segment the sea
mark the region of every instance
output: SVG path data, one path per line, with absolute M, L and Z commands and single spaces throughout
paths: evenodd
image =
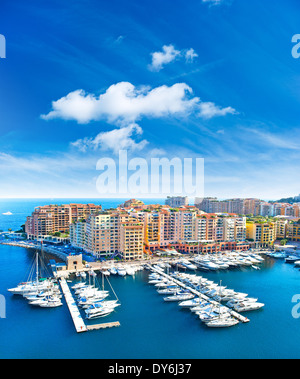
M 163 298 L 148 281 L 149 270 L 138 271 L 134 276 L 109 276 L 109 282 L 121 304 L 110 316 L 92 321 L 86 320 L 86 324 L 119 321 L 121 326 L 108 329 L 95 330 L 77 334 L 67 306 L 63 297 L 63 306 L 51 309 L 31 307 L 22 297 L 10 294 L 7 289 L 15 286 L 26 279 L 34 257 L 34 250 L 0 244 L 0 296 L 2 309 L 0 321 L 0 359 L 155 359 L 194 359 L 285 359 L 300 358 L 300 320 L 295 295 L 300 294 L 300 273 L 299 269 L 281 259 L 276 260 L 266 256 L 259 270 L 247 268 L 205 273 L 196 270 L 197 275 L 201 275 L 230 288 L 256 298 L 266 305 L 261 310 L 243 313 L 250 319 L 250 323 L 240 323 L 232 328 L 218 329 L 208 328 L 203 325 L 196 315 L 172 302 L 164 302 Z M 35 207 L 41 205 L 74 202 L 102 204 L 104 208 L 114 207 L 122 202 L 118 200 L 80 199 L 1 199 L 0 204 L 0 230 L 18 230 Z M 12 215 L 2 215 L 10 211 Z

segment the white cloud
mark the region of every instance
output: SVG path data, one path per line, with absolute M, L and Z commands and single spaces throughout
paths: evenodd
M 47 114 L 40 116 L 45 120 L 55 119 L 74 120 L 81 124 L 102 120 L 119 127 L 117 129 L 100 133 L 95 137 L 86 137 L 71 143 L 72 146 L 83 152 L 90 150 L 105 150 L 109 149 L 117 153 L 120 149 L 135 150 L 141 150 L 149 143 L 145 140 L 139 142 L 135 141 L 136 137 L 142 134 L 142 128 L 135 123 L 143 117 L 155 118 L 172 117 L 185 117 L 191 114 L 207 119 L 218 116 L 224 116 L 229 113 L 236 113 L 232 107 L 222 108 L 211 102 L 202 102 L 199 97 L 193 97 L 191 88 L 186 83 L 177 83 L 169 87 L 164 85 L 152 89 L 145 86 L 138 88 L 128 82 L 120 82 L 109 87 L 106 92 L 98 96 L 87 93 L 81 89 L 70 93 L 56 101 L 52 101 L 52 110 Z
M 63 153 L 58 152 L 52 155 L 44 155 L 32 154 L 28 156 L 19 156 L 0 152 L 0 170 L 3 178 L 10 175 L 15 176 L 17 173 L 24 177 L 30 173 L 43 174 L 57 176 L 69 172 L 86 171 L 93 168 L 95 165 L 96 161 L 94 157 L 86 157 L 83 159 L 82 155 L 77 154 Z
M 134 135 L 140 135 L 143 133 L 142 129 L 138 124 L 133 123 L 125 127 L 121 128 L 112 130 L 107 132 L 102 132 L 98 134 L 95 138 L 88 138 L 80 139 L 70 144 L 80 150 L 80 151 L 85 152 L 88 150 L 96 150 L 100 149 L 105 150 L 112 150 L 116 154 L 118 154 L 119 150 L 129 150 L 133 151 L 137 150 L 141 150 L 149 143 L 145 139 L 140 142 L 136 143 L 132 137 Z
M 184 116 L 197 111 L 199 116 L 205 118 L 210 118 L 216 116 L 223 116 L 229 113 L 235 113 L 234 109 L 230 107 L 225 108 L 221 108 L 210 102 L 201 102 L 200 97 L 192 97 L 192 90 L 186 83 L 177 83 L 169 87 L 165 85 L 151 89 L 147 87 L 138 88 L 128 82 L 120 82 L 109 87 L 105 93 L 97 97 L 93 94 L 89 94 L 82 90 L 77 90 L 72 92 L 58 100 L 52 102 L 52 109 L 48 114 L 40 116 L 46 120 L 60 118 L 66 120 L 74 120 L 81 124 L 99 120 L 104 120 L 110 123 L 122 126 L 128 126 L 128 124 L 136 121 L 143 117 L 147 117 L 158 118 L 183 115 Z
M 202 0 L 203 3 L 207 3 L 211 5 L 217 5 L 221 4 L 223 0 Z
M 119 36 L 115 39 L 114 44 L 119 44 L 123 41 L 125 37 L 122 35 Z
M 90 94 L 86 94 L 84 90 L 77 90 L 70 93 L 66 96 L 56 101 L 52 101 L 52 111 L 46 115 L 40 115 L 45 120 L 56 118 L 61 118 L 67 120 L 75 120 L 79 123 L 87 123 L 91 121 L 94 117 L 96 112 L 97 104 L 97 100 L 94 95 Z
M 198 55 L 193 48 L 180 50 L 176 50 L 172 44 L 170 45 L 164 45 L 161 52 L 157 52 L 151 53 L 152 58 L 152 62 L 151 63 L 148 67 L 151 71 L 160 71 L 165 65 L 170 63 L 177 59 L 182 57 L 185 58 L 186 62 L 188 63 L 192 63 L 197 56 L 198 58 Z
M 191 49 L 188 49 L 185 53 L 186 62 L 191 62 L 189 63 L 193 62 L 196 57 L 198 57 L 198 55 L 193 48 L 189 48 Z
M 180 51 L 175 49 L 173 45 L 164 45 L 162 48 L 163 52 L 155 52 L 151 54 L 152 56 L 152 62 L 150 66 L 149 64 L 149 69 L 154 71 L 158 71 L 162 69 L 164 65 L 170 63 L 176 59 L 177 57 L 181 55 Z
M 258 137 L 265 143 L 271 146 L 285 149 L 296 150 L 300 150 L 300 145 L 297 141 L 290 139 L 285 139 L 282 135 L 278 136 L 274 134 L 268 132 L 262 131 L 252 128 L 242 128 L 249 132 L 254 134 Z
M 222 108 L 218 106 L 211 102 L 201 102 L 203 103 L 199 104 L 200 111 L 199 115 L 204 118 L 208 119 L 219 116 L 224 116 L 228 114 L 235 114 L 237 113 L 235 109 L 231 107 Z
M 193 109 L 200 100 L 196 97 L 189 99 L 188 96 L 192 93 L 192 89 L 185 83 L 177 83 L 170 87 L 164 85 L 151 90 L 145 87 L 139 89 L 127 82 L 121 82 L 109 87 L 106 92 L 98 97 L 92 94 L 88 94 L 83 90 L 77 90 L 56 101 L 52 102 L 52 111 L 40 117 L 46 120 L 57 118 L 68 120 L 74 120 L 80 123 L 86 123 L 103 119 L 111 123 L 125 123 L 134 122 L 143 116 L 158 118 L 174 115 L 185 114 Z

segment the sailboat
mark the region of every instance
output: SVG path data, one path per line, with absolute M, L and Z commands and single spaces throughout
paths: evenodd
M 87 308 L 85 310 L 87 320 L 88 319 L 92 319 L 106 316 L 112 313 L 115 309 L 117 307 L 121 305 L 122 304 L 118 303 L 119 300 L 112 287 L 109 281 L 107 276 L 105 276 L 102 272 L 102 290 L 97 289 L 99 292 L 104 293 L 107 295 L 101 299 L 97 299 L 97 296 L 93 297 L 92 297 L 85 302 L 85 304 L 81 304 L 83 308 Z M 105 299 L 109 294 L 109 292 L 104 289 L 104 278 L 107 280 L 116 298 L 115 300 L 105 300 Z
M 62 303 L 59 297 L 55 296 L 47 296 L 43 298 L 37 300 L 29 301 L 30 306 L 31 305 L 50 308 L 55 307 L 61 306 L 62 304 Z
M 31 268 L 29 276 L 27 282 L 19 284 L 17 287 L 9 289 L 8 291 L 14 294 L 21 295 L 28 300 L 29 304 L 31 305 L 43 307 L 56 307 L 62 305 L 61 299 L 61 294 L 59 289 L 57 285 L 51 279 L 47 278 L 41 278 L 40 276 L 39 255 L 37 251 L 36 253 L 35 260 Z M 35 270 L 35 279 L 33 278 L 34 274 Z M 44 263 L 41 261 L 42 265 Z
M 206 322 L 205 325 L 209 327 L 217 328 L 230 327 L 238 324 L 239 322 L 238 320 L 233 318 L 234 317 L 226 317 L 224 318 L 220 316 L 218 318 L 212 321 Z
M 35 293 L 38 291 L 46 290 L 52 288 L 54 288 L 54 283 L 51 279 L 45 278 L 40 278 L 39 273 L 39 255 L 37 251 L 35 260 L 31 268 L 29 276 L 26 282 L 20 283 L 17 287 L 8 289 L 8 291 L 16 295 L 27 295 L 31 293 Z M 35 279 L 33 277 L 34 273 L 34 268 L 36 276 Z

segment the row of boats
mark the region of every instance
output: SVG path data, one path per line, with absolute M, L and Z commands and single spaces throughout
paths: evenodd
M 149 283 L 156 287 L 158 293 L 164 295 L 164 301 L 169 302 L 169 301 L 178 302 L 179 307 L 189 309 L 198 316 L 201 321 L 207 326 L 217 328 L 234 326 L 239 323 L 238 319 L 232 316 L 232 311 L 241 312 L 256 310 L 261 308 L 265 305 L 257 301 L 258 299 L 248 297 L 248 294 L 236 292 L 233 290 L 197 275 L 177 272 L 174 272 L 169 275 L 163 275 L 163 271 L 156 271 L 149 274 Z
M 256 269 L 260 268 L 257 266 L 264 261 L 264 258 L 259 255 L 260 254 L 241 252 L 231 252 L 224 254 L 204 255 L 200 255 L 193 258 L 192 262 L 201 270 L 207 271 L 205 270 L 213 271 L 244 267 L 251 267 Z
M 255 269 L 259 269 L 259 264 L 263 262 L 264 258 L 259 255 L 254 253 L 236 252 L 231 252 L 229 253 L 222 253 L 211 255 L 210 254 L 204 255 L 196 255 L 195 257 L 188 259 L 184 258 L 180 258 L 175 260 L 170 260 L 169 263 L 163 262 L 155 263 L 160 268 L 167 268 L 172 266 L 177 268 L 186 269 L 194 271 L 198 269 L 202 271 L 216 271 L 229 269 L 241 267 L 251 267 Z
M 284 259 L 286 263 L 293 263 L 296 267 L 300 267 L 300 255 L 288 254 L 284 252 L 268 252 L 270 253 L 266 253 L 266 255 L 272 258 L 279 259 Z
M 100 289 L 97 282 L 96 275 L 93 271 L 89 271 L 89 282 L 82 281 L 73 285 L 72 289 L 74 292 L 78 306 L 84 310 L 86 319 L 93 319 L 102 317 L 107 316 L 113 312 L 117 307 L 121 305 L 118 301 L 117 295 L 115 300 L 107 300 L 110 294 L 110 292 L 104 289 L 104 279 L 105 275 L 102 274 L 102 289 Z
M 59 286 L 55 280 L 49 277 L 43 278 L 40 273 L 39 256 L 37 252 L 36 254 L 35 260 L 31 268 L 29 276 L 26 282 L 23 282 L 13 288 L 8 289 L 9 292 L 15 295 L 19 295 L 26 299 L 30 305 L 45 308 L 49 308 L 58 307 L 63 304 L 61 300 L 62 296 Z
M 141 265 L 134 265 L 126 264 L 128 265 L 120 264 L 115 266 L 113 265 L 109 267 L 105 268 L 101 271 L 102 274 L 106 276 L 115 275 L 123 276 L 130 275 L 132 276 L 133 275 L 138 271 L 142 270 L 145 268 Z

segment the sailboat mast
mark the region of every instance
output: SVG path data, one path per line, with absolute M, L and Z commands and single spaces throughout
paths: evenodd
M 38 286 L 38 252 L 36 252 L 36 280 Z

